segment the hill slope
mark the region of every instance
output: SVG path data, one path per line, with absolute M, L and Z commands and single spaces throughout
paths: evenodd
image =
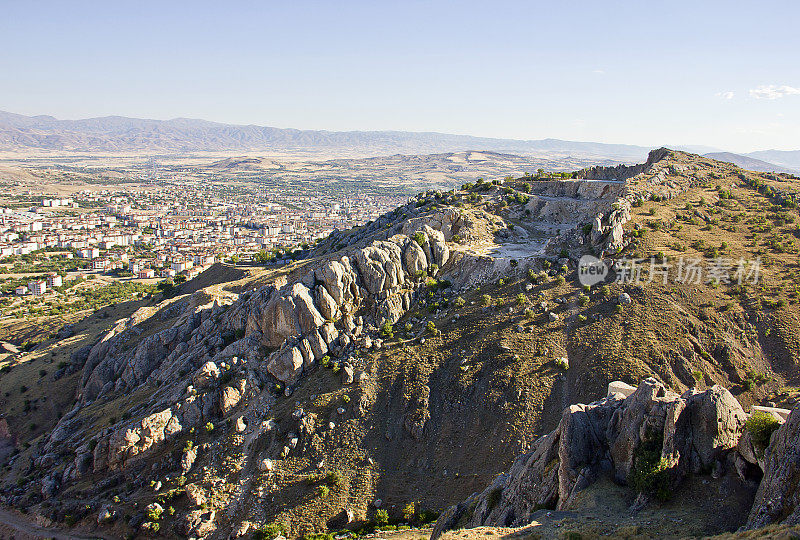
M 421 523 L 486 486 L 561 421 L 565 407 L 602 398 L 611 380 L 635 383 L 649 376 L 675 393 L 720 385 L 747 411 L 754 402 L 794 406 L 798 395 L 800 347 L 798 297 L 796 201 L 800 180 L 790 176 L 749 172 L 700 156 L 659 149 L 642 165 L 580 170 L 574 179 L 525 177 L 499 184 L 476 183 L 452 192 L 430 192 L 361 228 L 337 232 L 316 246 L 313 258 L 282 269 L 237 276 L 231 283 L 189 282 L 177 297 L 115 307 L 116 324 L 99 326 L 74 344 L 48 339 L 35 350 L 9 358 L 0 377 L 0 401 L 9 430 L 1 500 L 46 523 L 78 524 L 116 537 L 136 533 L 225 537 L 261 528 L 269 538 L 282 525 L 290 536 L 370 526 L 384 509 L 392 520 Z M 679 264 L 679 259 L 760 258 L 759 282 L 721 282 L 648 279 L 651 255 Z M 580 286 L 575 262 L 586 253 L 604 254 L 619 275 L 632 258 L 644 258 L 640 281 Z M 22 396 L 18 385 L 50 362 L 52 352 L 70 360 L 59 376 L 48 374 Z M 740 515 L 702 530 L 707 533 L 724 532 L 745 523 Z M 52 415 L 40 414 L 32 431 L 29 409 L 50 407 L 57 394 Z

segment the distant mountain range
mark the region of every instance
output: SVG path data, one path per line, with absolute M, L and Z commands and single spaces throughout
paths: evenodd
M 783 172 L 796 173 L 800 172 L 800 161 L 797 166 L 792 166 L 775 162 L 769 162 L 753 157 L 756 154 L 764 154 L 779 153 L 779 151 L 767 151 L 763 152 L 755 152 L 744 155 L 727 152 L 714 152 L 703 154 L 707 157 L 720 161 L 732 163 L 744 169 L 763 172 Z M 793 152 L 785 152 L 789 155 Z M 799 156 L 800 152 L 796 152 Z
M 295 151 L 356 152 L 363 155 L 426 154 L 483 150 L 537 156 L 558 156 L 593 157 L 620 162 L 642 162 L 652 148 L 644 146 L 571 141 L 554 139 L 524 140 L 489 138 L 431 132 L 376 131 L 349 131 L 345 132 L 289 129 L 249 125 L 233 125 L 193 119 L 151 120 L 115 116 L 77 120 L 60 120 L 50 116 L 28 116 L 0 111 L 0 150 L 43 150 L 77 152 L 128 152 L 183 153 L 203 151 Z M 794 172 L 800 168 L 800 151 L 787 152 L 770 150 L 739 156 L 759 160 L 757 170 L 787 170 Z M 707 147 L 677 146 L 680 150 L 703 153 L 713 150 Z M 723 153 L 733 160 L 736 154 Z

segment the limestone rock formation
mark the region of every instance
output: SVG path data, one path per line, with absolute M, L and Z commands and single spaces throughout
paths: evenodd
M 746 528 L 756 528 L 779 522 L 789 525 L 800 525 L 800 409 L 795 408 L 791 413 L 786 422 L 773 433 L 766 454 L 764 476 L 759 486 L 753 506 L 747 522 Z
M 498 476 L 489 487 L 444 512 L 437 522 L 432 537 L 437 538 L 444 531 L 455 527 L 498 526 L 520 526 L 529 523 L 533 512 L 541 508 L 568 509 L 575 495 L 594 481 L 604 472 L 613 473 L 619 482 L 628 482 L 637 465 L 639 450 L 646 445 L 660 448 L 662 457 L 669 465 L 669 482 L 676 486 L 687 473 L 700 471 L 726 459 L 726 455 L 735 450 L 746 416 L 740 405 L 726 389 L 717 385 L 702 393 L 675 394 L 654 379 L 645 379 L 628 398 L 618 393 L 588 405 L 572 405 L 566 409 L 556 430 L 538 439 L 529 452 L 518 457 L 508 472 Z

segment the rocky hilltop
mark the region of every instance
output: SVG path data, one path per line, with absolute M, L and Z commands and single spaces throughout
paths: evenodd
M 798 346 L 796 306 L 791 301 L 766 309 L 753 298 L 754 288 L 702 284 L 612 283 L 583 288 L 577 280 L 576 260 L 588 253 L 614 260 L 677 247 L 678 240 L 656 236 L 677 230 L 675 214 L 681 212 L 711 225 L 734 192 L 744 218 L 762 208 L 759 197 L 792 201 L 792 179 L 758 176 L 706 158 L 660 149 L 642 165 L 581 170 L 566 178 L 534 178 L 469 184 L 450 192 L 426 192 L 362 228 L 336 232 L 315 246 L 311 258 L 286 267 L 187 283 L 172 298 L 156 297 L 78 345 L 55 337 L 13 370 L 37 370 L 55 354 L 68 353 L 69 361 L 39 383 L 52 386 L 48 402 L 28 399 L 23 410 L 8 410 L 4 432 L 2 502 L 52 527 L 78 526 L 115 536 L 266 537 L 368 529 L 384 518 L 396 523 L 429 523 L 444 509 L 434 534 L 459 526 L 524 526 L 541 511 L 572 512 L 604 478 L 643 494 L 635 507 L 644 507 L 702 475 L 726 479 L 755 527 L 782 521 L 794 511 L 795 490 L 784 481 L 791 470 L 794 414 L 765 449 L 747 446 L 746 410 L 758 403 L 794 405 Z M 612 394 L 598 402 L 610 380 L 644 381 L 631 396 Z M 28 429 L 25 410 L 53 407 L 52 421 L 44 428 Z M 723 532 L 746 524 L 737 520 L 703 526 L 701 533 Z M 689 203 L 701 195 L 724 203 L 711 209 Z M 786 279 L 776 265 L 763 270 L 768 279 Z M 758 182 L 772 182 L 782 190 L 762 194 Z M 223 277 L 228 269 L 220 265 L 208 273 Z M 692 249 L 709 249 L 697 241 Z

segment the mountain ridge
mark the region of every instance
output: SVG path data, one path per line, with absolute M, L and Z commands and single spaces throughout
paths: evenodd
M 139 119 L 120 116 L 111 116 L 74 120 L 61 120 L 49 115 L 27 116 L 0 110 L 0 149 L 10 150 L 37 149 L 69 151 L 170 151 L 316 149 L 359 148 L 379 154 L 457 152 L 479 148 L 501 152 L 530 153 L 564 153 L 610 157 L 620 161 L 635 161 L 643 159 L 652 148 L 636 145 L 573 141 L 550 138 L 534 140 L 505 139 L 433 132 L 413 132 L 393 130 L 369 131 L 355 130 L 349 131 L 305 130 L 264 126 L 228 124 L 180 117 L 168 120 Z

